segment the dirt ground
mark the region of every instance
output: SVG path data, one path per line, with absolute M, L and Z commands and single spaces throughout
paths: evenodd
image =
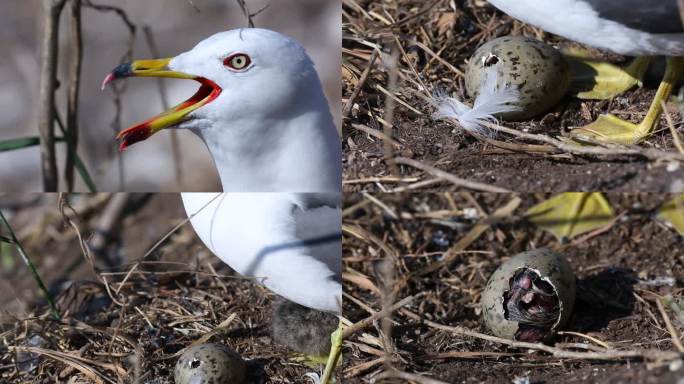
M 0 205 L 35 264 L 47 287 L 55 296 L 62 318 L 60 322 L 51 320 L 44 300 L 40 298 L 36 284 L 10 246 L 3 243 L 0 257 L 0 383 L 37 383 L 73 380 L 98 383 L 135 382 L 156 384 L 173 383 L 173 370 L 180 350 L 203 337 L 207 341 L 225 344 L 238 351 L 247 362 L 249 383 L 303 383 L 311 381 L 304 375 L 316 370 L 289 360 L 292 352 L 274 343 L 271 336 L 272 304 L 276 298 L 274 294 L 249 280 L 240 277 L 205 248 L 188 223 L 155 247 L 156 243 L 172 230 L 185 216 L 179 194 L 129 194 L 123 219 L 108 227 L 101 222 L 112 199 L 108 194 L 71 196 L 70 200 L 78 215 L 74 221 L 91 246 L 97 233 L 108 233 L 106 244 L 101 253 L 95 252 L 94 259 L 100 278 L 95 274 L 81 252 L 76 230 L 58 212 L 58 195 L 24 195 L 0 195 Z M 15 346 L 31 347 L 39 355 L 15 354 Z M 136 269 L 132 268 L 149 249 L 154 249 Z M 25 359 L 30 363 L 16 364 Z
M 652 160 L 639 156 L 590 156 L 565 153 L 534 153 L 524 149 L 511 150 L 482 141 L 468 134 L 452 123 L 433 119 L 434 108 L 425 100 L 421 82 L 431 94 L 440 89 L 466 100 L 463 74 L 466 61 L 481 44 L 499 36 L 524 35 L 541 39 L 561 49 L 579 45 L 531 27 L 509 17 L 480 0 L 438 1 L 398 0 L 381 2 L 353 0 L 345 3 L 343 15 L 343 104 L 347 104 L 361 82 L 360 91 L 345 111 L 343 129 L 343 157 L 345 188 L 346 192 L 391 190 L 435 178 L 427 173 L 402 164 L 394 175 L 384 159 L 382 132 L 387 119 L 386 94 L 391 92 L 396 100 L 391 133 L 394 140 L 393 157 L 408 157 L 465 179 L 520 192 L 613 190 L 618 191 L 676 192 L 684 190 L 684 166 L 679 162 Z M 644 87 L 632 90 L 611 100 L 583 101 L 568 96 L 549 112 L 528 121 L 516 123 L 506 122 L 505 126 L 522 131 L 556 137 L 594 121 L 600 114 L 609 112 L 638 123 L 648 108 L 662 75 L 663 62 L 653 64 L 646 78 Z M 663 117 L 658 131 L 638 148 L 677 151 Z M 398 64 L 398 82 L 394 91 L 390 91 L 388 63 L 390 47 L 394 41 L 402 44 Z M 681 117 L 675 103 L 668 103 L 668 111 L 680 136 L 684 134 Z M 498 133 L 495 139 L 506 144 L 541 144 Z M 366 82 L 361 81 L 375 46 L 383 52 L 371 68 Z M 586 47 L 599 58 L 622 64 L 627 58 L 601 52 Z M 422 191 L 454 190 L 454 185 L 443 182 L 417 188 Z
M 419 297 L 395 312 L 389 328 L 379 320 L 347 340 L 343 369 L 346 383 L 371 382 L 386 370 L 383 364 L 389 361 L 401 372 L 424 375 L 417 383 L 428 383 L 430 378 L 449 383 L 680 383 L 684 373 L 681 363 L 641 359 L 604 361 L 581 358 L 560 358 L 537 350 L 509 347 L 500 343 L 436 328 L 431 322 L 458 327 L 489 335 L 481 316 L 480 297 L 488 278 L 503 261 L 519 252 L 549 246 L 565 255 L 577 275 L 578 287 L 574 314 L 565 330 L 585 335 L 558 334 L 549 345 L 576 351 L 588 351 L 570 343 L 594 344 L 589 338 L 594 338 L 619 351 L 635 350 L 676 351 L 657 303 L 658 298 L 671 294 L 684 307 L 684 237 L 653 218 L 655 210 L 672 196 L 645 194 L 606 194 L 619 218 L 610 227 L 560 243 L 549 233 L 537 228 L 522 217 L 522 213 L 547 196 L 523 195 L 516 209 L 475 238 L 469 237 L 478 222 L 518 198 L 513 194 L 445 194 L 350 195 L 345 201 L 344 228 L 344 264 L 345 316 L 355 323 L 388 305 L 414 295 Z M 680 311 L 665 310 L 679 336 L 684 330 L 684 318 Z M 445 265 L 436 264 L 451 254 L 455 258 Z M 383 382 L 406 382 L 398 379 Z M 469 238 L 474 241 L 463 248 Z

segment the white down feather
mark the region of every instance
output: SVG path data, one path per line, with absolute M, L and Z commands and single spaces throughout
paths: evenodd
M 434 116 L 438 119 L 448 119 L 457 120 L 460 126 L 467 131 L 490 136 L 493 132 L 482 124 L 485 122 L 499 123 L 495 116 L 499 113 L 518 111 L 522 109 L 518 104 L 520 94 L 518 88 L 509 86 L 499 87 L 496 66 L 491 66 L 485 72 L 485 78 L 480 87 L 472 108 L 454 98 L 439 94 L 433 99 L 437 109 Z

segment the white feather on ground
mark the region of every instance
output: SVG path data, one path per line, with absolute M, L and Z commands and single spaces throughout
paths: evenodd
M 472 109 L 457 99 L 443 95 L 438 95 L 433 99 L 437 109 L 435 114 L 435 118 L 440 119 L 450 119 L 457 120 L 460 126 L 467 131 L 490 136 L 494 133 L 482 124 L 488 122 L 499 123 L 495 116 L 498 113 L 518 111 L 522 108 L 517 105 L 520 95 L 519 90 L 515 87 L 506 86 L 501 88 L 497 87 L 498 76 L 494 65 L 485 71 L 485 78 L 480 87 Z

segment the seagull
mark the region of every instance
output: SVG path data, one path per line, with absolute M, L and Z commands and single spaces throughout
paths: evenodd
M 646 139 L 653 132 L 662 112 L 662 102 L 667 101 L 674 85 L 684 72 L 684 23 L 682 16 L 681 1 L 673 0 L 644 1 L 639 0 L 488 0 L 491 4 L 511 16 L 549 32 L 581 43 L 627 56 L 640 56 L 624 69 L 610 64 L 588 60 L 580 60 L 589 71 L 589 80 L 593 82 L 591 90 L 579 94 L 579 98 L 607 99 L 617 95 L 640 83 L 653 56 L 663 55 L 668 57 L 666 71 L 649 109 L 641 123 L 635 124 L 622 120 L 611 114 L 601 115 L 595 122 L 573 131 L 572 135 L 578 140 L 587 139 L 624 144 L 636 144 Z
M 117 135 L 121 152 L 133 144 L 144 140 L 165 128 L 189 129 L 201 138 L 212 155 L 224 192 L 270 192 L 285 191 L 308 192 L 335 192 L 341 189 L 341 144 L 318 76 L 313 63 L 302 46 L 291 38 L 271 30 L 255 28 L 243 28 L 218 33 L 198 43 L 194 48 L 173 58 L 134 61 L 117 66 L 103 81 L 102 89 L 115 80 L 130 77 L 162 77 L 195 80 L 201 85 L 196 93 L 185 101 L 158 115 L 124 130 Z
M 195 80 L 201 85 L 192 97 L 164 112 L 118 133 L 121 151 L 165 128 L 189 129 L 203 140 L 212 156 L 221 181 L 223 193 L 181 193 L 183 204 L 196 234 L 214 254 L 242 275 L 254 278 L 257 282 L 286 299 L 306 307 L 341 316 L 341 145 L 321 84 L 312 61 L 298 42 L 277 32 L 259 28 L 245 28 L 218 33 L 202 41 L 189 51 L 172 58 L 135 61 L 117 66 L 103 81 L 103 88 L 114 80 L 130 77 L 164 77 Z M 339 357 L 342 342 L 340 328 L 331 335 L 331 349 L 321 383 L 328 382 Z
M 342 300 L 341 271 L 341 193 L 284 193 L 181 193 L 184 208 L 196 233 L 206 247 L 238 273 L 254 280 L 285 299 L 311 309 L 340 316 Z M 338 331 L 331 336 L 332 345 L 321 383 L 327 382 L 338 359 L 342 341 Z

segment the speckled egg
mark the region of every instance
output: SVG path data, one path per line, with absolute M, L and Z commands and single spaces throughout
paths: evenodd
M 481 300 L 485 324 L 494 335 L 514 340 L 538 342 L 548 340 L 569 321 L 574 307 L 576 277 L 571 267 L 563 255 L 546 248 L 540 248 L 515 255 L 499 267 L 490 278 L 482 295 Z M 521 292 L 517 292 L 520 283 L 516 280 L 521 276 L 530 284 Z M 513 298 L 518 298 L 521 307 L 511 307 Z M 555 309 L 543 312 L 544 304 Z M 545 325 L 541 325 L 543 316 L 547 315 Z M 539 292 L 539 297 L 535 296 L 535 292 Z
M 567 92 L 570 85 L 571 77 L 569 65 L 558 50 L 543 42 L 529 37 L 522 37 L 506 36 L 489 41 L 478 48 L 468 62 L 465 75 L 466 85 L 466 90 L 471 97 L 475 98 L 485 77 L 485 72 L 492 67 L 497 71 L 497 86 L 502 87 L 517 87 L 520 93 L 519 111 L 501 113 L 497 117 L 509 121 L 525 120 L 547 111 L 559 102 Z
M 226 346 L 218 344 L 200 344 L 186 350 L 177 361 L 174 372 L 174 379 L 176 384 L 240 384 L 246 382 L 246 364 L 237 352 Z

